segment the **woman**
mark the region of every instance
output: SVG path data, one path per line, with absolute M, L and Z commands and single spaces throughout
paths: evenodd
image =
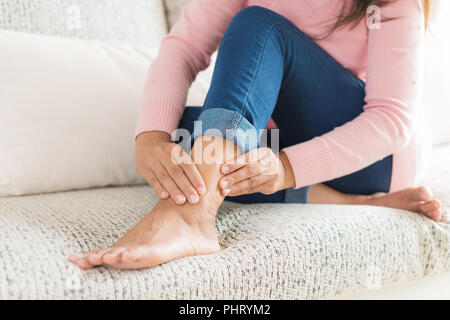
M 430 143 L 418 114 L 419 60 L 431 1 L 413 0 L 374 1 L 370 0 L 193 0 L 185 9 L 180 20 L 163 42 L 158 58 L 150 68 L 145 100 L 138 121 L 136 144 L 136 169 L 151 185 L 161 198 L 152 211 L 112 247 L 83 254 L 72 254 L 68 259 L 83 269 L 99 265 L 128 269 L 150 267 L 186 256 L 215 253 L 220 250 L 214 226 L 217 210 L 227 196 L 229 200 L 243 203 L 285 202 L 377 205 L 404 209 L 420 213 L 436 221 L 441 219 L 440 204 L 426 187 L 415 187 L 423 171 Z M 208 66 L 210 56 L 221 44 L 210 89 L 203 108 L 184 108 L 188 90 L 197 73 Z M 265 128 L 271 117 L 279 129 L 280 152 L 257 145 L 260 137 L 259 130 Z M 172 141 L 170 135 L 177 127 L 193 132 L 193 146 L 190 155 Z M 195 119 L 200 125 L 193 129 Z

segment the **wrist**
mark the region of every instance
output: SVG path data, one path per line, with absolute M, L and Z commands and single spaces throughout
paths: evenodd
M 295 187 L 295 176 L 292 167 L 286 154 L 282 151 L 278 154 L 278 157 L 280 161 L 282 169 L 282 178 L 280 190 L 288 189 L 291 188 Z
M 167 142 L 171 142 L 171 137 L 168 133 L 160 131 L 150 131 L 148 132 L 144 132 L 140 134 L 136 137 L 136 144 L 143 143 L 150 143 Z

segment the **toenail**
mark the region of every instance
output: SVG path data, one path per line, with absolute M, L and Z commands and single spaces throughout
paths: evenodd
M 221 183 L 221 187 L 224 188 L 228 186 L 228 181 L 227 180 L 223 180 Z
M 422 189 L 419 194 L 419 196 L 421 199 L 425 199 L 427 196 L 427 191 L 423 189 Z

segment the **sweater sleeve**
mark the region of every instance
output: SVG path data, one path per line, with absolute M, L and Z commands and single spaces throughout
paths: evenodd
M 223 34 L 232 18 L 245 4 L 246 0 L 193 0 L 184 8 L 180 19 L 164 39 L 158 55 L 149 70 L 144 95 L 143 103 L 140 109 L 136 131 L 136 137 L 143 132 L 152 131 L 162 131 L 171 134 L 177 127 L 186 103 L 189 88 L 199 72 L 209 66 L 211 54 L 217 49 Z
M 420 59 L 425 31 L 422 0 L 398 0 L 381 8 L 382 21 L 379 29 L 368 30 L 368 45 L 366 79 L 366 91 L 364 111 L 353 120 L 319 137 L 284 149 L 293 169 L 297 188 L 332 180 L 360 170 L 404 148 L 412 137 L 418 107 L 419 97 Z

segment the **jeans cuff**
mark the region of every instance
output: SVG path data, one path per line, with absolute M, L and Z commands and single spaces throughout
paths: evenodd
M 246 153 L 251 150 L 257 148 L 259 143 L 260 135 L 258 131 L 243 115 L 236 111 L 222 108 L 216 108 L 212 109 L 208 109 L 202 112 L 199 117 L 194 123 L 193 139 L 199 136 L 204 135 L 222 136 L 224 138 L 235 143 L 241 149 L 242 153 Z

